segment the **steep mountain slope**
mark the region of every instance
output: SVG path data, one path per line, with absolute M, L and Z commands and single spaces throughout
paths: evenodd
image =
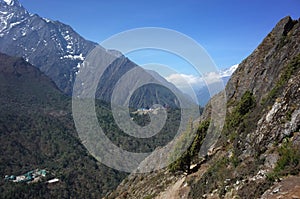
M 83 61 L 84 57 L 97 44 L 86 40 L 76 33 L 71 27 L 56 21 L 47 20 L 35 15 L 28 13 L 22 5 L 16 0 L 11 1 L 11 4 L 8 4 L 2 0 L 1 0 L 0 15 L 0 51 L 10 55 L 18 56 L 23 58 L 39 68 L 55 82 L 60 89 L 66 93 L 70 94 L 75 75 L 78 70 L 77 65 Z
M 97 44 L 86 40 L 77 33 L 69 26 L 58 21 L 54 21 L 43 18 L 35 14 L 31 14 L 16 0 L 8 1 L 0 0 L 0 51 L 9 55 L 14 56 L 22 57 L 29 62 L 38 68 L 55 82 L 58 88 L 68 95 L 72 94 L 73 85 L 77 74 L 80 69 L 80 65 L 91 50 L 93 50 Z M 121 54 L 113 50 L 102 49 L 100 57 L 106 58 L 114 55 L 116 60 L 112 63 L 108 67 L 100 81 L 98 89 L 96 94 L 97 98 L 110 102 L 110 98 L 115 84 L 121 76 L 130 70 L 139 66 L 134 63 L 124 56 L 116 56 Z M 137 97 L 133 97 L 132 105 L 139 107 L 150 106 L 161 101 L 162 105 L 167 104 L 170 106 L 178 106 L 175 98 L 171 99 L 168 92 L 163 89 L 149 85 L 147 88 L 143 88 L 138 91 L 137 95 L 145 96 L 144 100 Z M 146 71 L 140 70 L 140 77 L 148 75 Z M 154 94 L 160 91 L 162 94 L 159 99 Z M 165 80 L 163 83 L 168 84 Z
M 77 135 L 71 114 L 71 103 L 70 98 L 61 93 L 51 80 L 37 69 L 22 59 L 0 54 L 0 148 L 1 152 L 0 159 L 0 198 L 98 198 L 114 188 L 126 174 L 116 171 L 98 163 L 87 151 L 81 143 Z M 46 179 L 57 177 L 60 181 L 58 184 L 49 185 L 43 182 L 34 184 L 12 183 L 4 181 L 4 175 L 19 175 L 37 168 L 44 169 L 50 172 Z M 106 110 L 105 106 L 98 106 L 99 111 L 104 114 L 109 114 Z
M 225 89 L 227 98 L 227 113 L 224 127 L 216 144 L 204 158 L 200 158 L 197 153 L 208 128 L 213 104 L 220 101 L 222 93 L 212 98 L 205 109 L 196 133 L 196 139 L 186 153 L 167 169 L 149 174 L 132 175 L 122 182 L 116 191 L 110 194 L 109 198 L 211 198 L 261 198 L 287 197 L 300 198 L 296 188 L 300 186 L 299 177 L 285 177 L 289 175 L 299 175 L 300 169 L 300 33 L 300 20 L 293 20 L 288 16 L 279 22 L 252 54 L 241 63 L 229 81 Z M 285 193 L 279 190 L 281 186 Z M 284 178 L 283 182 L 277 182 Z M 214 133 L 219 129 L 215 128 Z

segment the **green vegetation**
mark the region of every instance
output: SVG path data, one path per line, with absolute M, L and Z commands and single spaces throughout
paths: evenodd
M 237 104 L 230 115 L 226 117 L 226 122 L 225 127 L 229 128 L 233 128 L 240 124 L 242 120 L 243 120 L 245 116 L 255 105 L 255 99 L 253 95 L 254 94 L 249 91 L 246 91 L 241 98 L 241 99 Z
M 0 192 L 1 198 L 96 198 L 115 188 L 127 174 L 119 172 L 100 164 L 91 156 L 88 153 L 78 138 L 70 111 L 71 107 L 70 99 L 66 96 L 62 95 L 51 83 L 44 80 L 38 81 L 33 77 L 23 75 L 16 76 L 8 74 L 0 74 L 0 112 L 0 148 L 1 152 L 0 161 L 0 177 Z M 14 183 L 4 181 L 4 176 L 14 174 L 19 175 L 35 168 L 45 168 L 54 173 L 54 176 L 60 179 L 60 182 L 49 187 L 47 184 L 43 183 L 34 184 Z
M 182 155 L 180 158 L 172 156 L 173 160 L 176 158 L 176 161 L 169 165 L 169 170 L 173 172 L 180 171 L 184 172 L 188 172 L 193 159 L 197 158 L 200 148 L 205 137 L 209 126 L 211 121 L 202 121 L 198 128 L 195 136 L 192 143 L 188 148 Z M 230 115 L 226 117 L 225 131 L 228 136 L 233 140 L 237 137 L 236 128 L 247 118 L 247 114 L 255 107 L 256 103 L 255 99 L 253 95 L 250 91 L 246 91 L 241 98 L 241 99 L 236 105 L 234 109 Z M 234 154 L 231 159 L 226 159 L 226 161 L 217 162 L 212 168 L 215 172 L 221 168 L 224 169 L 219 165 L 225 165 L 225 163 L 231 163 L 236 168 L 241 161 L 237 158 L 239 154 Z M 186 140 L 189 140 L 191 136 L 189 132 L 185 132 L 179 140 L 177 145 L 178 149 L 180 149 L 185 146 Z M 212 175 L 218 178 L 218 171 Z M 179 150 L 174 150 L 175 155 Z M 207 174 L 210 176 L 213 174 Z
M 207 133 L 208 127 L 209 129 L 210 121 L 204 121 L 202 122 L 201 122 L 197 130 L 196 135 L 190 148 L 189 149 L 191 157 L 194 158 L 197 156 L 199 152 L 204 139 Z
M 223 197 L 227 190 L 225 190 L 226 185 L 226 179 L 233 179 L 233 170 L 239 171 L 241 166 L 239 156 L 241 152 L 241 148 L 238 144 L 244 135 L 248 132 L 252 125 L 245 125 L 252 122 L 248 121 L 251 114 L 256 106 L 256 101 L 254 95 L 250 91 L 246 91 L 238 102 L 234 103 L 232 102 L 228 102 L 234 107 L 231 113 L 227 115 L 225 121 L 225 125 L 223 131 L 223 135 L 225 138 L 225 143 L 228 138 L 233 142 L 233 146 L 228 146 L 233 148 L 233 154 L 230 158 L 228 157 L 220 157 L 215 160 L 211 160 L 211 167 L 205 172 L 200 180 L 195 182 L 191 182 L 191 191 L 189 196 L 192 198 L 197 198 L 197 197 L 210 192 L 218 188 L 219 197 Z M 250 169 L 245 172 L 252 172 L 252 170 Z
M 71 112 L 71 98 L 62 94 L 56 87 L 54 83 L 37 69 L 21 59 L 8 57 L 0 54 L 0 152 L 0 175 L 4 177 L 0 180 L 0 198 L 100 198 L 117 186 L 128 174 L 109 168 L 95 160 L 82 144 L 77 134 Z M 122 133 L 114 121 L 109 104 L 102 101 L 96 101 L 96 110 L 100 125 L 115 144 L 130 151 L 150 151 L 172 139 L 180 123 L 180 109 L 169 109 L 167 123 L 161 132 L 151 140 L 141 140 L 127 141 L 131 138 L 126 134 Z M 59 178 L 60 182 L 49 186 L 45 183 L 29 184 L 8 182 L 4 180 L 5 175 L 19 175 L 36 168 L 44 168 L 52 172 L 55 177 Z M 148 117 L 137 118 L 139 124 L 147 124 Z
M 36 69 L 24 61 L 20 59 L 0 55 L 0 149 L 1 153 L 0 160 L 0 194 L 0 198 L 98 198 L 116 187 L 119 183 L 127 174 L 119 172 L 98 163 L 87 151 L 81 143 L 77 135 L 71 114 L 71 102 L 70 98 L 64 95 L 55 87 L 54 83 Z M 4 175 L 19 175 L 36 168 L 44 168 L 52 172 L 49 177 L 54 176 L 60 179 L 60 182 L 49 186 L 45 183 L 34 183 L 32 184 L 8 182 L 4 180 Z
M 198 153 L 200 149 L 202 143 L 206 135 L 210 122 L 208 121 L 205 121 L 201 122 L 196 132 L 196 134 L 190 146 L 186 146 L 191 142 L 192 134 L 192 127 L 187 130 L 181 137 L 178 141 L 176 146 L 177 146 L 174 152 L 173 156 L 171 156 L 173 164 L 172 162 L 168 167 L 171 172 L 181 171 L 182 172 L 189 172 L 190 166 L 192 162 L 193 159 L 198 157 Z M 178 155 L 179 151 L 184 148 L 188 148 L 187 149 L 179 158 Z
M 98 120 L 101 127 L 104 131 L 106 135 L 114 144 L 123 149 L 128 151 L 140 153 L 141 152 L 147 153 L 153 151 L 156 147 L 164 146 L 173 139 L 177 132 L 180 124 L 181 113 L 180 109 L 171 108 L 167 110 L 167 117 L 166 122 L 162 130 L 155 135 L 149 138 L 145 139 L 136 138 L 127 134 L 122 131 L 114 121 L 113 115 L 110 112 L 109 108 L 107 109 L 102 108 L 102 106 L 98 106 L 96 109 Z M 144 126 L 150 123 L 150 117 L 147 115 L 149 114 L 143 115 L 132 114 L 133 121 L 139 125 Z
M 241 161 L 240 162 L 239 156 L 242 152 L 242 144 L 245 140 L 244 138 L 251 130 L 253 126 L 254 122 L 250 120 L 255 119 L 253 111 L 256 106 L 256 101 L 254 96 L 250 91 L 246 91 L 242 96 L 235 106 L 232 112 L 226 116 L 224 130 L 223 128 L 223 133 L 226 137 L 226 140 L 230 140 L 233 144 L 233 154 L 231 158 L 230 157 L 230 161 L 234 167 L 237 167 Z
M 300 171 L 300 147 L 293 146 L 292 142 L 291 141 L 287 141 L 282 144 L 282 145 L 278 150 L 280 157 L 276 164 L 276 165 L 273 171 L 267 175 L 268 179 L 268 180 L 273 181 L 287 175 L 295 175 L 299 173 Z

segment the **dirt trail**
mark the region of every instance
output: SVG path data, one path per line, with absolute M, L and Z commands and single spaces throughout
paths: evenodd
M 165 198 L 172 199 L 179 199 L 179 198 L 181 199 L 179 192 L 181 188 L 182 187 L 185 180 L 185 177 L 181 178 L 183 179 L 178 180 L 175 184 L 170 187 L 165 191 L 160 194 L 160 195 L 155 198 L 158 199 L 167 199 Z
M 190 188 L 185 181 L 186 181 L 187 178 L 187 182 L 190 178 L 195 177 L 199 179 L 208 168 L 209 167 L 208 164 L 202 164 L 199 170 L 196 172 L 180 179 L 174 184 L 171 186 L 165 191 L 159 194 L 155 199 L 187 199 L 190 191 Z

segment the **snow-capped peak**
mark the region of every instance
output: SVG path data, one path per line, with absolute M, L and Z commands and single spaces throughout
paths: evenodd
M 234 65 L 227 69 L 221 71 L 220 74 L 222 77 L 228 77 L 232 75 L 234 71 L 238 68 L 239 64 L 235 64 L 237 65 Z
M 14 5 L 14 0 L 2 0 L 8 5 Z

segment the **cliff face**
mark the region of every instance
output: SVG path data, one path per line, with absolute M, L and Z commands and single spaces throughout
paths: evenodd
M 188 174 L 182 174 L 182 168 L 173 173 L 167 169 L 149 174 L 132 175 L 119 186 L 117 190 L 110 195 L 111 198 L 232 198 L 272 198 L 281 194 L 282 198 L 285 194 L 289 195 L 298 194 L 295 187 L 300 185 L 299 178 L 285 177 L 291 175 L 299 175 L 300 167 L 300 44 L 300 20 L 293 20 L 288 16 L 279 22 L 252 54 L 241 63 L 227 84 L 225 92 L 227 99 L 227 113 L 224 127 L 218 141 L 204 161 L 194 155 L 190 155 L 191 162 L 186 162 L 183 158 L 181 163 L 190 165 L 195 164 L 195 168 L 187 170 Z M 220 100 L 220 94 L 211 99 L 202 116 L 200 123 L 210 120 L 211 105 Z M 285 187 L 279 183 L 291 184 L 285 188 L 285 193 L 280 193 L 280 189 L 276 190 L 273 186 Z M 188 154 L 193 154 L 190 147 Z M 284 177 L 284 181 L 278 182 Z
M 258 99 L 259 100 L 267 94 L 272 88 L 282 72 L 283 68 L 296 56 L 300 53 L 299 38 L 300 35 L 299 22 L 293 20 L 289 17 L 287 17 L 282 19 L 250 56 L 241 63 L 231 78 L 226 87 L 226 91 L 228 100 L 235 100 L 240 99 L 243 94 L 246 90 L 251 90 Z

